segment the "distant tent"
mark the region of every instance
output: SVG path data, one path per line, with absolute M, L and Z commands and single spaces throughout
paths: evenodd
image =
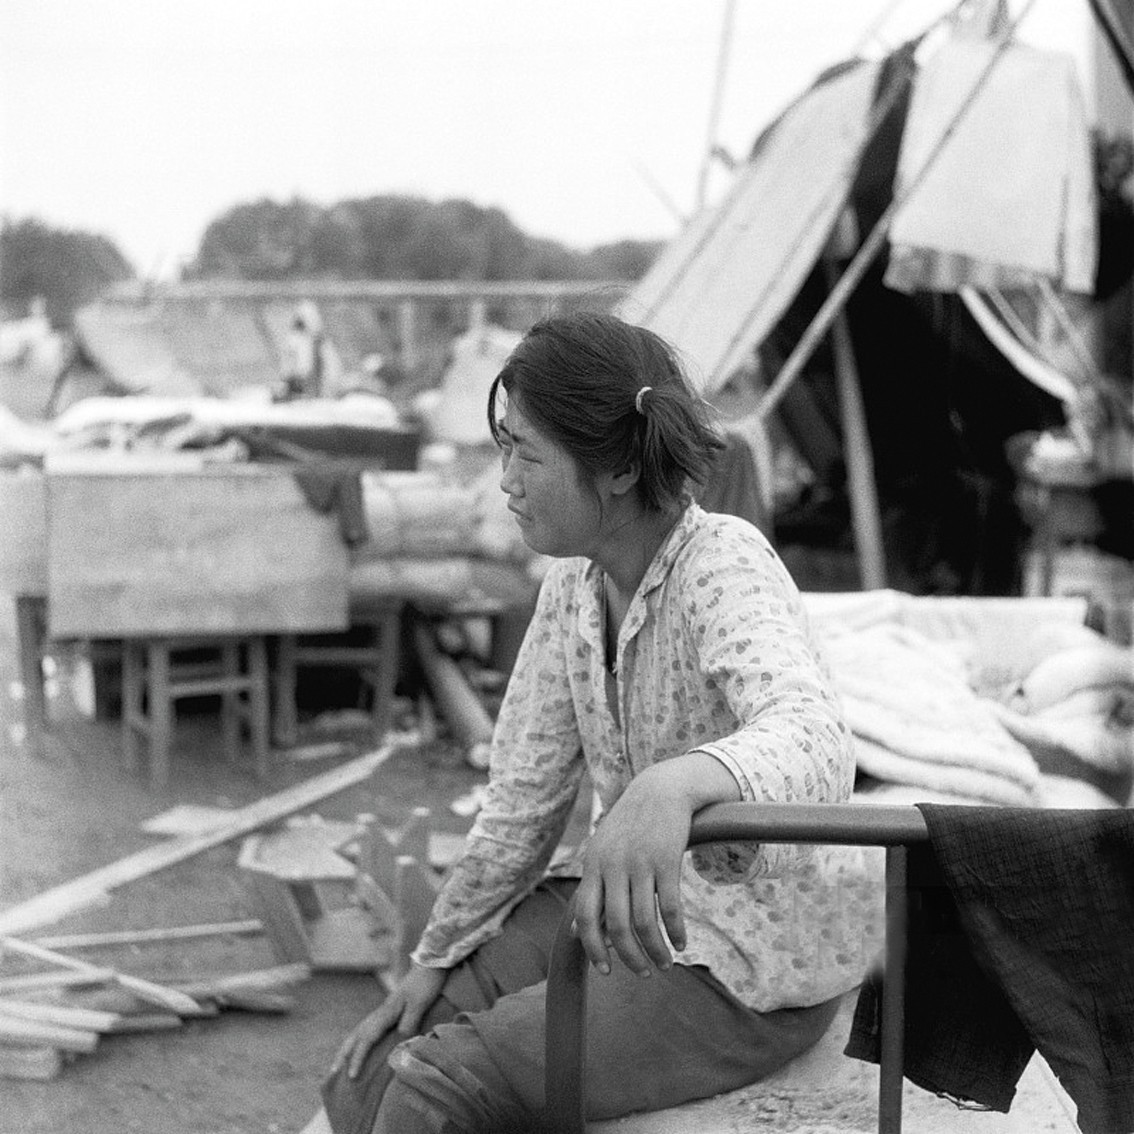
M 521 337 L 518 333 L 483 322 L 455 338 L 451 344 L 450 361 L 442 377 L 431 422 L 431 431 L 436 439 L 458 445 L 490 445 L 492 440 L 488 425 L 486 408 L 489 389 L 494 378 Z
M 75 316 L 76 335 L 84 354 L 115 387 L 133 393 L 170 397 L 197 395 L 228 397 L 250 388 L 270 389 L 278 382 L 283 343 L 296 307 L 294 300 L 267 300 L 178 295 L 169 298 L 159 295 L 151 299 L 109 298 L 80 309 Z M 344 365 L 356 370 L 365 356 L 384 345 L 384 333 L 371 304 L 336 300 L 318 309 L 334 365 L 327 392 L 337 392 Z
M 149 307 L 129 307 L 121 305 L 97 304 L 78 310 L 74 317 L 76 333 L 84 354 L 114 385 L 131 393 L 146 393 L 164 396 L 190 396 L 200 392 L 198 385 L 187 368 L 182 365 L 169 343 L 160 309 Z
M 5 407 L 25 422 L 43 419 L 49 416 L 49 408 L 57 379 L 67 364 L 72 349 L 67 336 L 53 329 L 42 308 L 38 307 L 27 317 L 0 322 L 0 405 Z

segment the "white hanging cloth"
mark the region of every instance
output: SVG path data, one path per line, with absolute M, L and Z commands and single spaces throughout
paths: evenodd
M 1040 275 L 1070 291 L 1092 294 L 1097 256 L 1097 214 L 1090 133 L 1071 56 L 1010 43 L 910 197 L 896 213 L 890 235 L 891 255 L 884 282 L 900 290 L 954 291 L 965 285 L 986 289 L 1024 286 Z M 993 41 L 956 38 L 946 41 L 924 65 L 917 78 L 900 150 L 896 192 L 914 181 L 998 47 Z

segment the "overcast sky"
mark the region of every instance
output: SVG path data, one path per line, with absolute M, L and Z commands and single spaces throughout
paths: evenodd
M 4 0 L 0 6 L 0 212 L 107 235 L 144 274 L 167 275 L 194 252 L 206 223 L 236 203 L 267 197 L 282 201 L 296 195 L 325 204 L 349 197 L 398 192 L 438 199 L 455 196 L 503 208 L 524 230 L 581 248 L 623 237 L 670 237 L 695 203 L 710 124 L 726 0 Z M 825 66 L 851 54 L 882 16 L 881 41 L 892 45 L 953 3 L 937 0 L 736 0 L 716 136 L 731 153 L 742 155 L 762 127 Z M 1033 42 L 1078 49 L 1085 35 L 1088 0 L 1037 0 L 1028 24 Z M 709 185 L 710 200 L 724 183 L 719 170 Z

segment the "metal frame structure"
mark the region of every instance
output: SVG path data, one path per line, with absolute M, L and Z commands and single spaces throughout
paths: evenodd
M 738 803 L 713 805 L 700 812 L 694 819 L 688 845 L 733 841 L 872 846 L 885 847 L 885 958 L 886 992 L 882 1007 L 878 1125 L 879 1134 L 900 1134 L 902 1115 L 904 1001 L 907 913 L 906 890 L 908 846 L 928 841 L 928 831 L 920 811 L 914 806 L 823 804 Z M 549 1129 L 555 1134 L 585 1134 L 585 1023 L 588 962 L 581 944 L 572 932 L 573 902 L 561 921 L 554 947 L 547 984 L 546 1071 L 545 1091 Z

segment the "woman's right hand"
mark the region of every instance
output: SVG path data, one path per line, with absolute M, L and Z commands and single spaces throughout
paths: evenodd
M 447 975 L 447 970 L 422 967 L 412 964 L 410 969 L 377 1009 L 364 1018 L 348 1036 L 341 1046 L 331 1066 L 332 1074 L 337 1073 L 345 1063 L 349 1079 L 357 1076 L 370 1049 L 392 1030 L 396 1029 L 400 1035 L 409 1036 L 417 1034 L 424 1016 L 439 996 Z

